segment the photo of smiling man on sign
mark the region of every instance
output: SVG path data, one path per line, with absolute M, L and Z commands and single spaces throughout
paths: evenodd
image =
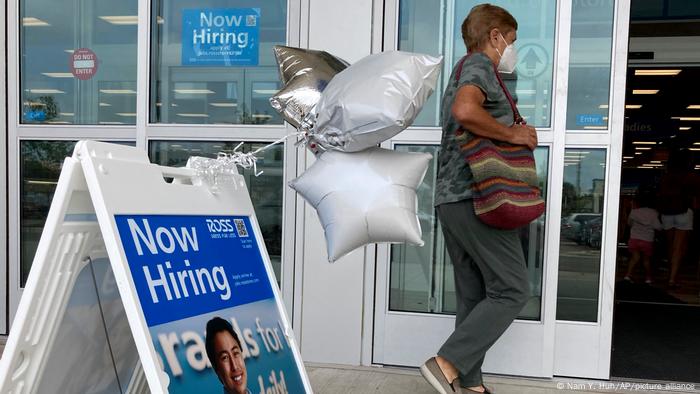
M 207 356 L 219 380 L 223 386 L 223 392 L 226 394 L 247 394 L 251 392 L 247 388 L 247 371 L 241 348 L 240 341 L 231 324 L 225 320 L 219 317 L 215 317 L 208 322 L 206 328 L 206 350 Z

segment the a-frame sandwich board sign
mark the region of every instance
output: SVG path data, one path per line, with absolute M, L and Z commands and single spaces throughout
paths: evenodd
M 312 392 L 280 295 L 243 176 L 232 173 L 221 177 L 214 190 L 193 169 L 164 167 L 149 163 L 146 153 L 128 146 L 80 140 L 72 157 L 66 157 L 29 277 L 0 364 L 0 393 L 235 393 L 272 394 Z

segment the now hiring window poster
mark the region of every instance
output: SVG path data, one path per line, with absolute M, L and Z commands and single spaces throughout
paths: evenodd
M 168 391 L 172 393 L 228 393 L 277 394 L 306 392 L 293 349 L 284 334 L 283 317 L 278 306 L 272 286 L 274 279 L 269 276 L 249 216 L 144 215 L 115 215 L 116 223 L 142 310 L 157 353 L 170 380 Z
M 257 66 L 259 61 L 260 8 L 236 8 L 234 9 L 184 9 L 182 13 L 182 31 L 181 64 L 187 66 Z

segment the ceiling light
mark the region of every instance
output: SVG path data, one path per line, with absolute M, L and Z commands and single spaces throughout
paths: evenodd
M 178 113 L 177 116 L 186 117 L 200 117 L 204 118 L 205 117 L 209 117 L 209 115 L 208 114 L 200 113 Z
M 609 107 L 609 105 L 607 104 L 602 104 L 597 107 L 600 109 L 608 109 Z
M 211 90 L 207 89 L 174 89 L 175 94 L 176 93 L 183 94 L 214 94 L 215 92 Z
M 279 91 L 276 89 L 253 89 L 253 93 L 257 94 L 266 95 L 272 95 L 277 93 Z
M 673 119 L 683 121 L 700 121 L 700 117 L 673 117 L 670 119 Z
M 638 109 L 642 108 L 642 105 L 635 105 L 627 104 L 629 105 L 625 105 L 625 109 Z
M 62 94 L 66 92 L 56 89 L 30 89 L 28 90 L 30 93 L 39 94 Z
M 50 26 L 50 24 L 45 21 L 42 20 L 34 17 L 24 17 L 22 20 L 22 25 L 26 27 L 35 26 Z
M 657 143 L 653 141 L 633 141 L 632 144 L 639 145 L 654 145 Z
M 99 90 L 101 93 L 110 94 L 136 94 L 136 91 L 129 89 L 101 89 Z
M 633 89 L 633 94 L 638 95 L 649 95 L 656 94 L 660 91 L 657 89 Z
M 700 109 L 700 105 L 690 105 L 686 108 L 689 109 Z
M 136 117 L 136 113 L 116 113 L 116 115 L 124 117 Z
M 210 103 L 211 106 L 216 107 L 237 107 L 237 103 L 231 103 L 221 102 L 219 103 Z
M 643 152 L 635 152 L 635 155 L 639 155 L 643 154 Z
M 46 72 L 41 74 L 52 78 L 72 78 L 74 77 L 72 73 L 62 72 Z
M 632 159 L 635 157 L 631 156 L 623 156 L 623 159 Z
M 682 71 L 679 69 L 635 69 L 635 76 L 673 76 L 677 75 Z
M 107 107 L 111 106 L 111 104 L 102 102 L 100 102 L 99 105 L 101 107 Z
M 649 147 L 635 147 L 635 150 L 650 150 L 653 148 Z
M 651 160 L 650 163 L 661 163 L 661 161 L 657 160 Z
M 637 166 L 638 169 L 655 169 L 655 167 L 645 166 Z
M 52 181 L 34 180 L 26 180 L 25 182 L 29 184 L 46 185 L 57 185 L 58 182 L 56 181 Z
M 692 127 L 687 127 L 688 126 L 684 127 L 679 127 L 679 130 L 684 131 L 690 130 L 691 128 Z
M 122 15 L 120 16 L 99 16 L 99 18 L 109 23 L 116 25 L 138 25 L 138 15 Z

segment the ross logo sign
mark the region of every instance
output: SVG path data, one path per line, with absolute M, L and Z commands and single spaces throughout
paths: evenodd
M 259 42 L 260 8 L 239 8 L 237 9 L 184 9 L 182 16 L 182 40 L 181 61 L 182 65 L 195 66 L 253 66 L 258 65 L 259 57 Z
M 281 394 L 305 392 L 292 349 L 284 334 L 282 319 L 277 307 L 271 283 L 249 217 L 245 216 L 131 215 L 115 215 L 116 223 L 142 310 L 156 349 L 170 378 L 169 393 L 222 392 L 222 387 L 230 392 L 277 393 Z M 226 327 L 236 334 L 231 336 Z
M 75 49 L 71 55 L 70 66 L 71 72 L 73 76 L 81 80 L 89 80 L 96 74 L 98 67 L 98 60 L 96 55 L 91 49 L 86 48 Z

